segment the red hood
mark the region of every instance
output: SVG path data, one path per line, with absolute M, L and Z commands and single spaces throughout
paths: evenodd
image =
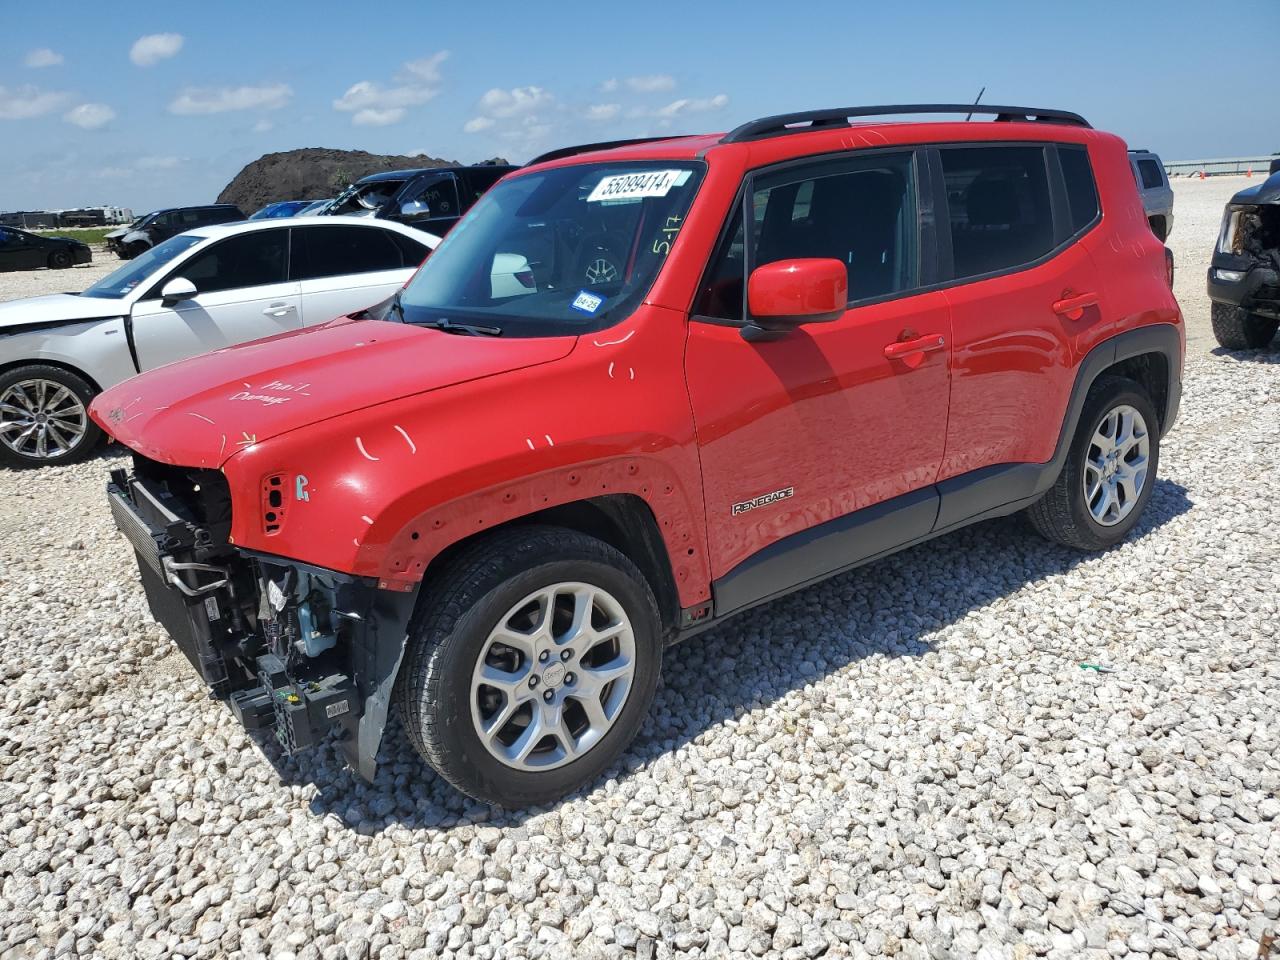
M 118 441 L 152 459 L 187 466 L 217 467 L 244 447 L 313 423 L 403 397 L 558 359 L 570 353 L 576 337 L 513 339 L 462 336 L 400 323 L 344 320 L 241 345 L 161 367 L 132 378 L 102 393 L 89 408 L 93 419 Z

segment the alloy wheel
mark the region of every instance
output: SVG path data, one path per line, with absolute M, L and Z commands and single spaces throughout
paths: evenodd
M 513 606 L 490 632 L 474 668 L 471 686 L 471 714 L 476 734 L 488 752 L 506 766 L 523 771 L 546 771 L 578 759 L 600 742 L 620 715 L 634 684 L 636 657 L 634 629 L 621 604 L 609 592 L 590 584 L 565 581 L 536 591 Z
M 1105 415 L 1092 436 L 1086 457 L 1083 479 L 1085 501 L 1094 520 L 1102 526 L 1113 526 L 1124 520 L 1135 508 L 1146 484 L 1150 455 L 1150 438 L 1147 424 L 1141 413 L 1132 406 L 1125 404 L 1113 408 Z
M 22 457 L 43 460 L 58 458 L 72 451 L 84 438 L 89 426 L 86 409 L 80 397 L 69 388 L 53 380 L 33 379 L 11 383 L 0 396 L 0 442 Z

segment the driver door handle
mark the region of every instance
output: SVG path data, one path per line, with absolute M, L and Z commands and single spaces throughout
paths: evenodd
M 283 303 L 272 303 L 262 311 L 264 315 L 277 318 L 282 317 L 289 313 L 294 311 L 295 307 L 291 304 Z
M 900 360 L 915 354 L 924 354 L 943 349 L 946 343 L 945 337 L 939 334 L 930 335 L 897 341 L 884 347 L 884 356 L 891 360 Z

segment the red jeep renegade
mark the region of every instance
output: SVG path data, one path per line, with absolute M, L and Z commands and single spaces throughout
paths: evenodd
M 287 751 L 304 748 L 334 731 L 348 760 L 369 779 L 392 700 L 416 749 L 448 782 L 476 798 L 512 806 L 550 801 L 600 776 L 638 730 L 655 690 L 664 646 L 754 605 L 973 522 L 1021 511 L 1049 539 L 1090 551 L 1114 545 L 1134 527 L 1155 485 L 1160 441 L 1178 412 L 1184 337 L 1162 246 L 1147 226 L 1122 141 L 1066 111 L 980 106 L 988 122 L 884 122 L 883 116 L 967 112 L 968 105 L 897 106 L 816 111 L 752 121 L 727 134 L 601 144 L 557 151 L 508 176 L 475 205 L 397 296 L 365 313 L 157 369 L 101 394 L 94 419 L 135 454 L 132 472 L 116 471 L 107 490 L 117 523 L 133 544 L 151 607 L 206 682 L 248 728 L 270 730 Z

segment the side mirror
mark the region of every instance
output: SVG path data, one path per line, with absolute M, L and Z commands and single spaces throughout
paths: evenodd
M 414 200 L 402 204 L 400 208 L 400 214 L 403 216 L 426 216 L 430 214 L 430 206 L 426 202 L 419 200 Z
M 179 302 L 190 299 L 196 296 L 198 292 L 194 284 L 188 279 L 181 277 L 176 277 L 165 284 L 161 291 L 162 305 L 171 306 Z
M 848 273 L 845 265 L 835 258 L 807 258 L 777 261 L 756 268 L 748 278 L 748 299 L 749 323 L 743 330 L 743 337 L 750 341 L 775 339 L 803 324 L 829 322 L 839 319 L 845 312 L 848 300 Z

